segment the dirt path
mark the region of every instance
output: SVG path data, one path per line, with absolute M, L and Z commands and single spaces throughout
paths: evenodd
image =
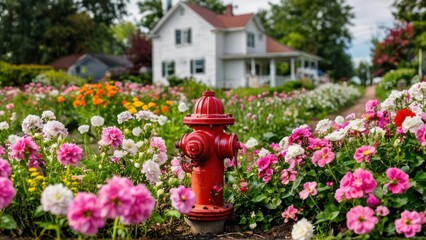
M 339 112 L 332 114 L 328 115 L 326 118 L 333 120 L 339 115 L 345 117 L 351 113 L 355 113 L 357 118 L 361 117 L 361 116 L 365 111 L 365 104 L 367 101 L 375 98 L 375 91 L 376 85 L 371 85 L 366 88 L 364 95 L 360 98 L 351 106 Z M 318 122 L 318 120 L 309 123 L 312 129 L 315 129 L 316 125 Z

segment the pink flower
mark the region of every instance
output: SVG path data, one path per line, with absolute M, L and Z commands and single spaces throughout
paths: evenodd
M 288 222 L 290 218 L 294 220 L 295 221 L 297 221 L 298 217 L 295 215 L 298 213 L 298 209 L 293 206 L 293 204 L 291 205 L 284 211 L 283 210 L 282 217 L 284 218 L 284 222 L 286 223 Z
M 376 187 L 377 183 L 370 172 L 366 170 L 360 168 L 356 169 L 354 173 L 348 172 L 345 175 L 341 180 L 339 189 L 337 189 L 335 195 L 335 199 L 339 202 L 346 199 L 360 198 L 364 196 L 364 194 L 372 193 Z
M 325 147 L 320 150 L 318 150 L 313 153 L 312 160 L 313 164 L 320 166 L 318 167 L 324 167 L 326 163 L 327 164 L 333 161 L 335 156 L 336 155 L 332 152 L 330 148 L 326 147 Z
M 375 195 L 370 193 L 369 195 L 368 193 L 367 203 L 369 207 L 373 208 L 379 205 L 380 205 L 380 201 Z
M 280 175 L 281 183 L 286 185 L 287 184 L 296 180 L 297 171 L 295 171 L 288 169 L 284 169 L 286 170 L 282 170 Z
M 370 162 L 370 160 L 371 156 L 376 154 L 376 151 L 375 147 L 371 146 L 368 146 L 364 145 L 359 148 L 357 148 L 354 154 L 354 159 L 355 157 L 356 162 L 362 162 L 364 159 L 365 161 L 366 162 Z
M 372 100 L 367 101 L 366 105 L 365 103 L 365 111 L 372 111 L 374 112 L 376 107 L 378 106 L 378 101 L 377 99 L 374 99 Z
M 31 156 L 37 154 L 39 147 L 32 139 L 31 137 L 24 136 L 16 141 L 14 144 L 9 147 L 11 157 L 14 158 L 19 161 L 24 159 L 25 155 L 27 155 Z
M 71 203 L 67 214 L 67 218 L 72 229 L 80 233 L 87 235 L 94 235 L 99 231 L 97 230 L 105 225 L 105 221 L 101 214 L 101 209 L 97 202 L 96 195 L 91 193 L 79 192 L 76 196 Z
M 10 110 L 14 108 L 14 104 L 13 103 L 9 103 L 7 104 L 6 105 L 6 109 Z
M 195 203 L 196 199 L 195 193 L 190 189 L 192 188 L 187 188 L 183 186 L 181 186 L 177 188 L 173 188 L 170 190 L 171 194 L 170 197 L 172 202 L 172 206 L 181 213 L 187 214 L 191 211 L 192 207 Z
M 130 189 L 129 195 L 134 199 L 133 203 L 130 207 L 131 211 L 128 212 L 128 214 L 121 217 L 121 221 L 125 224 L 139 224 L 144 221 L 150 217 L 155 206 L 155 200 L 152 196 L 148 189 L 144 185 L 140 184 Z
M 406 192 L 409 187 L 409 176 L 400 169 L 398 168 L 391 168 L 387 169 L 386 174 L 387 178 L 391 181 L 385 186 L 387 186 L 389 191 L 390 191 L 394 194 L 401 194 L 405 192 Z
M 166 152 L 167 150 L 166 151 L 166 146 L 164 140 L 160 137 L 153 137 L 150 142 L 150 147 L 154 147 L 158 149 L 161 152 Z
M 304 185 L 304 190 L 302 190 L 299 194 L 301 199 L 304 200 L 308 198 L 310 195 L 315 196 L 317 194 L 316 185 L 317 187 L 317 182 L 313 181 L 315 182 L 306 182 Z
M 99 142 L 100 145 L 104 146 L 108 146 L 117 147 L 121 145 L 123 140 L 123 136 L 121 130 L 115 127 L 106 127 L 108 128 L 104 128 L 102 132 L 102 137 L 100 141 Z
M 11 168 L 9 162 L 0 158 L 0 177 L 6 177 L 6 178 L 10 176 L 11 172 Z
M 0 145 L 0 156 L 3 156 L 5 153 L 3 146 Z
M 354 179 L 352 186 L 359 188 L 365 193 L 372 193 L 377 186 L 377 183 L 372 174 L 368 171 L 361 168 L 357 168 L 353 173 Z
M 417 129 L 416 136 L 416 137 L 419 142 L 422 146 L 426 146 L 426 125 L 423 125 L 418 131 Z
M 64 165 L 71 165 L 76 166 L 82 158 L 83 157 L 83 153 L 81 148 L 75 144 L 71 143 L 65 143 L 61 145 L 57 151 L 57 158 L 60 163 Z
M 382 216 L 386 216 L 390 213 L 389 209 L 385 206 L 377 206 L 376 210 L 375 211 L 377 215 Z
M 11 203 L 13 199 L 16 194 L 16 190 L 14 189 L 13 184 L 11 180 L 5 177 L 0 177 L 0 209 L 2 209 L 8 207 Z
M 113 219 L 118 216 L 130 215 L 134 201 L 134 200 L 131 194 L 129 193 L 133 186 L 132 182 L 127 178 L 114 176 L 113 178 L 108 180 L 106 185 L 103 185 L 100 189 L 98 193 L 99 199 L 99 205 L 101 209 L 101 216 L 107 218 Z
M 374 215 L 374 212 L 371 208 L 367 207 L 357 206 L 352 208 L 351 208 L 349 212 L 347 212 L 346 217 L 347 221 L 346 221 L 348 229 L 352 230 L 357 234 L 365 234 L 370 232 L 375 226 L 378 222 L 378 218 Z
M 401 218 L 395 220 L 395 226 L 397 233 L 402 234 L 404 234 L 406 238 L 410 238 L 415 236 L 417 232 L 420 232 L 423 223 L 423 219 L 421 215 L 418 212 L 414 211 L 411 212 L 406 210 L 405 211 L 401 213 Z

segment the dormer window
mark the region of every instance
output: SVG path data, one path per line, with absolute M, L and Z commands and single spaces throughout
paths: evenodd
M 255 48 L 255 34 L 251 32 L 248 32 L 247 35 L 247 47 L 254 48 Z
M 175 32 L 175 41 L 176 45 L 181 45 L 190 44 L 191 42 L 191 29 L 189 28 L 187 29 L 176 29 Z

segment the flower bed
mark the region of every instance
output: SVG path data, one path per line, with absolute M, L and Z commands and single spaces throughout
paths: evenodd
M 182 89 L 153 86 L 143 86 L 136 84 L 104 83 L 58 89 L 38 84 L 27 85 L 23 90 L 9 87 L 1 89 L 0 126 L 0 208 L 0 229 L 5 235 L 39 237 L 49 236 L 64 237 L 74 237 L 84 235 L 95 235 L 99 237 L 137 237 L 170 232 L 175 221 L 181 220 L 192 204 L 194 197 L 191 191 L 183 186 L 189 186 L 189 176 L 185 174 L 180 166 L 181 161 L 174 147 L 174 142 L 189 129 L 181 123 L 192 102 L 184 99 Z M 277 94 L 272 97 L 258 96 L 240 99 L 232 97 L 226 100 L 227 112 L 232 112 L 237 119 L 251 118 L 247 125 L 238 124 L 232 127 L 244 141 L 253 136 L 265 144 L 292 130 L 291 126 L 305 122 L 310 117 L 337 109 L 359 96 L 358 92 L 346 86 L 327 85 L 310 92 L 299 91 L 288 94 Z M 233 194 L 236 206 L 246 198 L 237 190 Z M 247 189 L 252 192 L 252 182 L 248 182 Z

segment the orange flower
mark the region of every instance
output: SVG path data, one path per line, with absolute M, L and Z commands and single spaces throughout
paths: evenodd
M 105 94 L 105 90 L 103 89 L 98 89 L 96 93 L 97 96 L 101 96 Z
M 153 102 L 149 102 L 151 103 L 148 103 L 148 107 L 151 108 L 156 106 L 157 104 Z
M 170 105 L 170 106 L 174 104 L 174 102 L 169 100 L 165 102 L 167 103 L 166 104 Z
M 73 102 L 73 106 L 76 108 L 80 106 L 86 106 L 86 103 L 83 96 L 82 95 L 78 95 L 75 101 Z
M 142 107 L 143 111 L 144 109 L 145 111 L 149 109 L 148 105 L 143 105 Z
M 65 98 L 62 96 L 58 96 L 57 98 L 57 102 L 60 103 L 65 101 Z
M 154 110 L 153 113 L 157 115 L 160 114 L 160 110 L 158 109 Z
M 161 110 L 163 113 L 167 113 L 169 110 L 168 106 L 166 105 L 162 105 Z
M 103 101 L 98 95 L 96 95 L 92 97 L 93 104 L 96 105 L 100 105 L 104 102 Z

